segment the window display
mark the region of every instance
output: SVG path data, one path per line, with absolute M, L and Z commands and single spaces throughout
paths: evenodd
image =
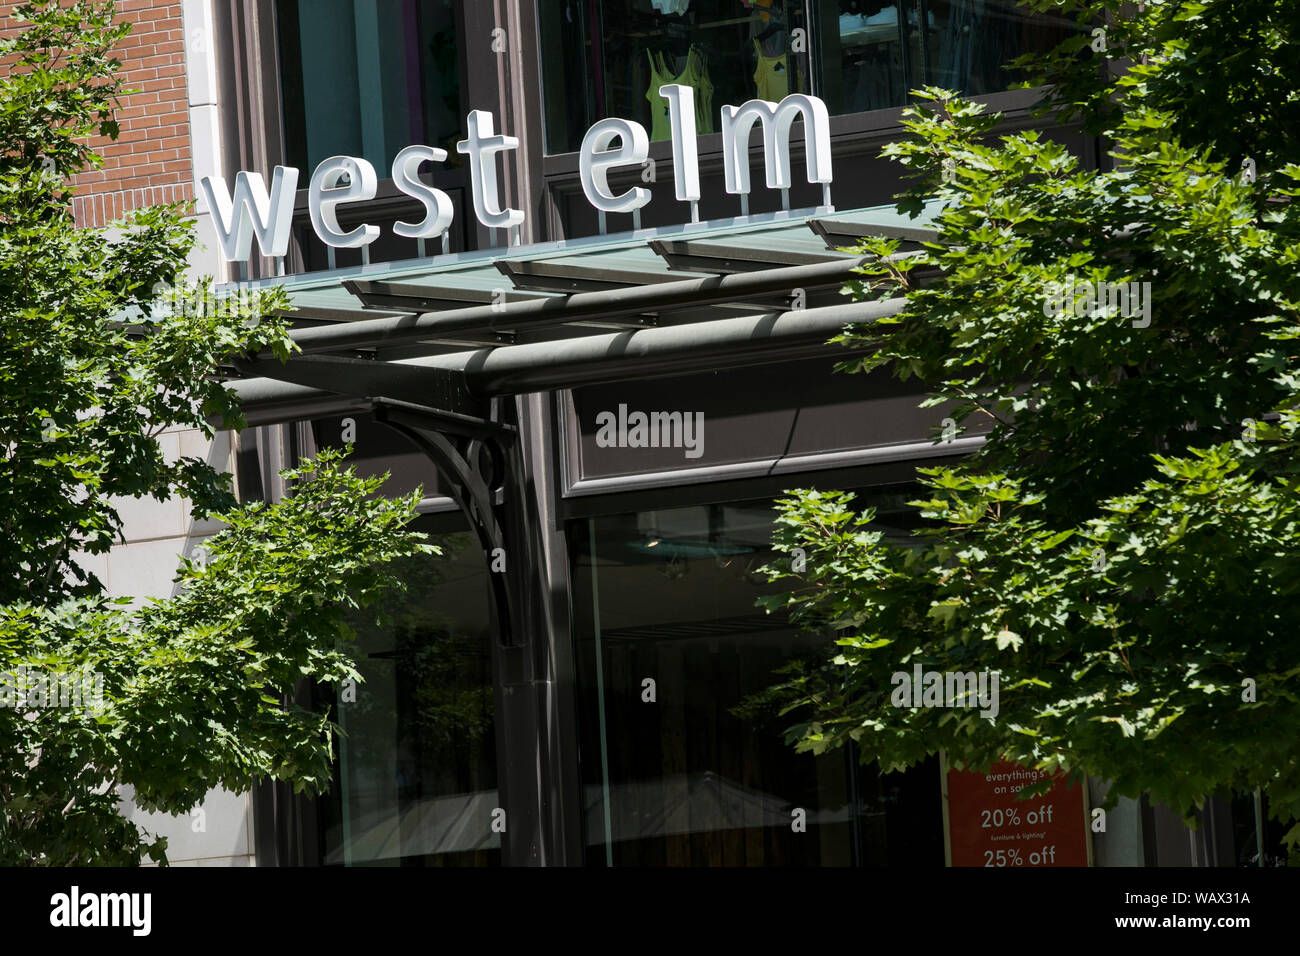
M 662 85 L 681 84 L 691 86 L 696 92 L 696 134 L 702 134 L 714 132 L 712 101 L 714 88 L 709 78 L 706 56 L 698 46 L 691 46 L 687 56 L 687 65 L 680 74 L 675 75 L 665 62 L 663 52 L 646 50 L 650 63 L 650 82 L 645 96 L 651 105 L 652 124 L 650 130 L 650 140 L 670 139 L 669 103 L 657 93 Z
M 757 98 L 775 102 L 792 93 L 810 93 L 824 100 L 832 116 L 901 107 L 910 89 L 932 84 L 975 95 L 1005 90 L 1022 77 L 1004 65 L 1024 52 L 1051 49 L 1074 28 L 1065 18 L 1030 14 L 1013 3 L 990 0 L 697 0 L 539 0 L 547 150 L 552 153 L 576 152 L 587 127 L 612 116 L 642 123 L 653 141 L 668 139 L 667 104 L 657 93 L 659 86 L 678 82 L 696 89 L 697 134 L 718 131 L 717 108 Z
M 551 153 L 577 151 L 586 128 L 599 119 L 614 117 L 635 120 L 646 127 L 652 141 L 668 139 L 667 104 L 657 93 L 660 86 L 677 82 L 694 87 L 697 134 L 718 131 L 717 109 L 724 103 L 738 105 L 755 98 L 780 99 L 789 93 L 811 91 L 807 55 L 793 53 L 792 48 L 806 49 L 807 26 L 805 4 L 796 0 L 635 0 L 543 0 L 539 5 L 548 149 Z

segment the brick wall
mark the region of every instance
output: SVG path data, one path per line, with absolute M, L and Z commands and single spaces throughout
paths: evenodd
M 102 226 L 137 208 L 158 203 L 193 199 L 191 143 L 184 56 L 184 34 L 180 0 L 117 0 L 118 20 L 132 23 L 132 31 L 116 48 L 126 88 L 140 91 L 122 99 L 122 106 L 116 116 L 121 129 L 117 140 L 94 136 L 90 144 L 105 160 L 101 168 L 82 173 L 73 180 L 77 190 L 73 205 L 74 217 L 80 226 Z M 7 21 L 17 2 L 0 2 L 0 15 Z

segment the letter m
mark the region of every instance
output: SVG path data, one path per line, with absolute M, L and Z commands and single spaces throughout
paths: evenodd
M 101 926 L 126 926 L 130 924 L 131 911 L 130 904 L 130 896 L 125 893 L 113 894 L 104 892 L 101 896 Z
M 252 237 L 256 236 L 263 255 L 277 257 L 286 255 L 291 228 L 294 198 L 299 174 L 297 168 L 276 166 L 274 171 L 270 196 L 260 174 L 241 171 L 237 174 L 233 198 L 229 192 L 224 176 L 203 177 L 201 185 L 213 216 L 214 224 L 226 261 L 246 261 L 250 258 Z
M 661 412 L 657 411 L 651 413 L 650 420 L 651 447 L 677 448 L 683 444 L 683 417 L 681 412 Z
M 946 705 L 950 707 L 975 706 L 974 698 L 977 686 L 977 676 L 975 672 L 947 672 L 946 677 Z
M 791 187 L 790 154 L 791 129 L 796 118 L 803 118 L 807 177 L 809 183 L 830 184 L 832 180 L 829 116 L 824 102 L 817 97 L 801 94 L 790 94 L 776 104 L 762 100 L 751 100 L 739 107 L 725 106 L 721 110 L 725 182 L 726 192 L 733 194 L 750 192 L 749 141 L 755 122 L 762 125 L 766 182 L 769 188 L 785 189 Z

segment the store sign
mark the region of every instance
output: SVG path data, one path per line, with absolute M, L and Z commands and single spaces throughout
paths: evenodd
M 803 119 L 807 183 L 822 184 L 827 206 L 832 175 L 829 114 L 824 103 L 814 95 L 792 94 L 775 103 L 758 99 L 720 109 L 726 193 L 745 196 L 751 191 L 749 152 L 754 127 L 760 127 L 767 187 L 782 190 L 792 187 L 790 140 L 794 121 Z M 248 261 L 255 237 L 263 255 L 279 258 L 287 253 L 299 169 L 276 166 L 269 193 L 260 173 L 237 172 L 233 194 L 222 176 L 204 177 L 200 184 L 211 211 L 225 260 Z M 650 190 L 637 186 L 615 195 L 607 179 L 610 170 L 644 165 L 649 155 L 649 138 L 644 126 L 634 121 L 612 118 L 599 121 L 585 135 L 579 157 L 580 180 L 586 198 L 602 213 L 633 213 L 651 200 Z M 345 232 L 337 222 L 338 206 L 374 199 L 379 178 L 372 164 L 358 157 L 336 156 L 324 160 L 313 173 L 308 190 L 308 206 L 314 231 L 324 244 L 338 248 L 360 248 L 376 240 L 380 229 L 363 224 Z M 467 118 L 468 135 L 455 148 L 468 157 L 473 208 L 478 221 L 489 228 L 513 228 L 524 222 L 524 211 L 501 207 L 497 154 L 519 148 L 518 138 L 495 133 L 493 114 L 475 109 Z M 453 206 L 448 194 L 419 180 L 418 169 L 424 164 L 446 161 L 446 150 L 414 144 L 397 153 L 391 171 L 396 188 L 424 204 L 425 216 L 419 223 L 396 223 L 393 232 L 405 238 L 429 238 L 442 235 L 453 221 Z M 694 92 L 690 85 L 672 84 L 659 88 L 669 111 L 676 201 L 696 203 L 701 197 L 695 129 Z
M 946 770 L 945 804 L 949 865 L 968 867 L 1035 867 L 1088 866 L 1089 826 L 1083 784 L 1068 785 L 1058 779 L 1044 795 L 1022 800 L 1017 795 L 1025 787 L 1043 780 L 1048 774 L 1007 762 L 994 764 L 987 773 Z

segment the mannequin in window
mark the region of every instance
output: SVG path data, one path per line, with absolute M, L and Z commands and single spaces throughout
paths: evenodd
M 783 5 L 774 0 L 746 0 L 745 5 L 753 8 L 755 14 L 751 23 L 751 34 L 755 55 L 755 71 L 753 76 L 757 98 L 772 102 L 778 102 L 790 92 L 787 25 Z
M 682 72 L 674 76 L 671 67 L 662 52 L 647 49 L 646 53 L 650 63 L 650 82 L 645 96 L 650 105 L 651 117 L 650 141 L 668 140 L 671 136 L 668 101 L 659 95 L 659 90 L 662 85 L 679 84 L 688 85 L 695 90 L 695 102 L 696 134 L 701 135 L 713 132 L 712 105 L 713 85 L 709 78 L 707 59 L 699 46 L 691 45 Z

